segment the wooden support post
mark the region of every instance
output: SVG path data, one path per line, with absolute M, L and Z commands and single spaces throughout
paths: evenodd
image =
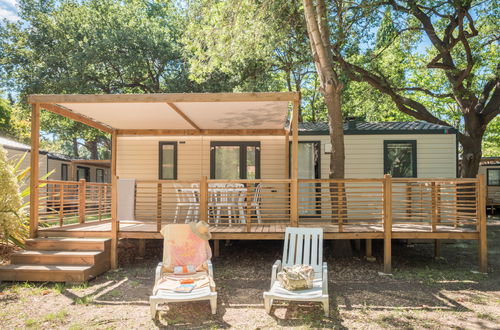
M 159 182 L 157 185 L 157 203 L 156 218 L 156 222 L 157 226 L 156 227 L 156 231 L 159 232 L 161 231 L 162 219 L 162 183 Z
M 436 232 L 436 229 L 438 221 L 439 214 L 437 213 L 439 212 L 438 205 L 438 187 L 436 183 L 437 182 L 432 182 L 431 185 L 431 232 Z M 440 243 L 438 239 L 434 240 L 434 256 L 435 258 L 439 258 L 440 252 Z
M 86 217 L 86 180 L 84 179 L 80 179 L 78 185 L 78 196 L 79 202 L 78 200 L 78 205 L 79 223 L 81 224 L 85 223 Z
M 60 190 L 59 195 L 60 193 L 59 214 L 59 226 L 61 227 L 63 226 L 64 212 L 64 203 L 65 205 L 64 196 L 64 192 L 65 186 L 61 184 L 60 186 Z
M 479 227 L 479 240 L 478 244 L 479 248 L 479 271 L 483 273 L 487 273 L 488 264 L 487 261 L 487 230 L 486 203 L 486 194 L 487 196 L 486 187 L 486 182 L 484 174 L 477 174 L 478 182 L 478 200 L 477 219 Z
M 208 222 L 208 187 L 207 176 L 202 176 L 200 180 L 200 199 L 199 203 L 200 219 L 202 221 Z
M 384 177 L 384 240 L 384 273 L 389 275 L 392 271 L 391 259 L 392 257 L 391 245 L 392 241 L 392 183 L 391 176 L 387 173 Z
M 366 256 L 366 260 L 370 262 L 376 261 L 375 260 L 374 256 L 373 258 L 372 245 L 372 239 L 366 239 L 365 252 Z
M 40 105 L 36 103 L 32 105 L 31 128 L 31 140 L 30 163 L 30 219 L 29 238 L 36 238 L 38 230 L 39 210 L 39 192 L 38 188 L 39 170 L 39 147 L 40 125 Z
M 441 252 L 441 241 L 437 239 L 435 239 L 434 242 L 434 257 L 436 258 L 440 258 Z
M 220 255 L 220 247 L 219 240 L 214 240 L 214 255 L 215 257 L 219 257 Z
M 146 244 L 146 240 L 144 239 L 139 239 L 138 242 L 138 255 L 140 258 L 144 258 L 145 254 Z
M 111 265 L 111 269 L 116 269 L 118 266 L 118 239 L 119 223 L 117 217 L 117 174 L 117 169 L 116 165 L 117 159 L 117 135 L 115 130 L 112 134 L 111 166 L 112 185 L 111 186 L 111 237 L 112 237 L 110 254 L 111 258 L 110 263 Z
M 292 131 L 291 166 L 291 184 L 290 199 L 291 203 L 290 208 L 290 222 L 292 227 L 297 227 L 299 222 L 298 199 L 299 201 L 298 194 L 299 190 L 298 183 L 298 112 L 300 101 L 294 101 L 293 104 L 292 116 L 291 127 Z

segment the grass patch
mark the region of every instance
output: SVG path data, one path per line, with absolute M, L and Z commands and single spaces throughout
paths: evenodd
M 427 267 L 423 268 L 402 270 L 394 270 L 394 278 L 404 280 L 415 280 L 427 284 L 440 284 L 449 282 L 472 283 L 477 283 L 487 278 L 487 276 L 483 274 L 470 272 L 465 270 L 449 269 L 439 269 Z
M 63 294 L 62 293 L 65 289 L 66 288 L 64 283 L 56 283 L 54 286 L 54 291 L 59 294 Z
M 39 326 L 39 322 L 35 319 L 33 319 L 29 318 L 31 319 L 26 319 L 24 323 L 27 328 L 38 328 Z
M 75 304 L 80 305 L 88 305 L 92 303 L 93 303 L 94 299 L 94 295 L 85 295 L 87 296 L 80 297 L 75 299 L 74 302 Z
M 490 314 L 488 313 L 476 313 L 476 315 L 478 318 L 494 322 L 495 320 L 496 322 L 496 318 Z
M 67 311 L 66 310 L 62 310 L 56 313 L 51 313 L 44 316 L 43 320 L 47 322 L 58 322 L 62 321 L 69 315 Z

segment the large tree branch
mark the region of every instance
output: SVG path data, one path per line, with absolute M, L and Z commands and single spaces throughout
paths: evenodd
M 495 88 L 489 100 L 484 107 L 480 113 L 485 123 L 489 123 L 492 120 L 498 115 L 500 114 L 500 79 L 497 78 L 495 84 Z M 480 103 L 483 99 L 484 91 L 481 97 Z
M 406 87 L 404 88 L 397 88 L 394 90 L 403 91 L 419 91 L 424 93 L 430 96 L 438 98 L 452 98 L 453 96 L 453 94 L 452 93 L 448 93 L 444 94 L 435 93 L 427 89 L 419 87 Z
M 430 113 L 424 105 L 412 99 L 397 93 L 398 88 L 392 87 L 385 77 L 378 75 L 372 73 L 355 64 L 349 63 L 340 57 L 334 57 L 336 61 L 338 61 L 348 76 L 355 81 L 366 82 L 376 89 L 390 97 L 400 111 L 417 119 L 445 126 L 453 126 Z

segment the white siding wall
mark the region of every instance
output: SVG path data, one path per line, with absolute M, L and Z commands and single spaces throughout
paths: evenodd
M 140 180 L 155 180 L 159 178 L 159 141 L 177 141 L 178 167 L 178 180 L 197 180 L 203 175 L 210 176 L 210 141 L 260 141 L 261 147 L 261 179 L 276 179 L 285 178 L 285 137 L 230 136 L 178 137 L 173 136 L 129 137 L 118 137 L 117 146 L 117 175 L 122 178 L 134 178 Z
M 378 135 L 345 135 L 346 168 L 346 178 L 381 178 L 384 174 L 384 140 L 416 140 L 417 148 L 417 176 L 421 178 L 452 178 L 456 177 L 456 135 L 452 134 L 422 134 L 408 135 L 404 134 L 385 135 L 382 134 Z M 325 135 L 319 135 L 315 136 L 299 136 L 300 140 L 307 141 L 321 141 L 321 174 L 322 178 L 328 178 L 330 154 L 325 154 L 325 145 L 330 143 L 329 136 Z
M 266 179 L 276 179 L 285 178 L 285 142 L 284 137 L 254 137 L 250 136 L 198 137 L 151 136 L 146 137 L 124 136 L 118 138 L 117 167 L 117 175 L 122 178 L 133 178 L 145 180 L 153 180 L 158 179 L 159 147 L 159 141 L 178 141 L 178 180 L 194 180 L 199 179 L 201 175 L 210 175 L 210 141 L 261 141 L 261 178 Z M 383 176 L 383 140 L 417 140 L 417 177 L 428 178 L 456 177 L 456 136 L 452 134 L 427 134 L 405 135 L 345 135 L 346 151 L 346 178 L 379 178 Z M 328 178 L 330 155 L 324 152 L 325 144 L 329 143 L 329 136 L 325 135 L 315 136 L 298 136 L 301 141 L 321 141 L 321 172 L 322 178 Z

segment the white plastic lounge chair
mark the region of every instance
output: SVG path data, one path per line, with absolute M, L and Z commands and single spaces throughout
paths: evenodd
M 283 253 L 283 262 L 280 260 L 276 261 L 272 268 L 272 273 L 270 291 L 263 293 L 266 313 L 270 313 L 272 305 L 274 300 L 303 301 L 308 301 L 321 302 L 323 305 L 325 316 L 329 316 L 329 301 L 327 271 L 327 264 L 323 260 L 323 229 L 319 228 L 295 228 L 287 227 L 285 233 L 285 237 Z M 277 274 L 281 271 L 283 266 L 292 266 L 297 264 L 303 264 L 312 266 L 315 273 L 315 278 L 313 282 L 313 288 L 305 290 L 295 291 L 290 291 L 283 288 L 277 279 Z
M 189 293 L 178 293 L 159 289 L 154 295 L 150 296 L 150 310 L 152 319 L 155 319 L 159 304 L 164 303 L 181 302 L 194 301 L 209 300 L 212 314 L 216 314 L 217 304 L 217 292 L 211 290 L 210 286 L 196 289 Z M 155 278 L 155 283 L 157 283 L 161 277 L 162 273 L 162 263 L 159 263 L 156 269 Z M 207 260 L 208 266 L 208 275 L 213 278 L 213 268 L 211 262 Z
M 149 299 L 152 320 L 156 318 L 157 309 L 159 304 L 165 303 L 209 300 L 212 314 L 216 314 L 217 302 L 217 293 L 211 285 L 213 282 L 206 286 L 193 289 L 190 293 L 181 293 L 170 290 L 160 288 L 156 288 L 158 281 L 162 278 L 163 264 L 161 261 L 157 267 L 155 273 L 155 287 L 152 294 Z M 211 253 L 208 241 L 201 251 L 202 255 L 207 252 L 207 259 L 205 262 L 207 266 L 207 271 L 198 271 L 196 275 L 207 275 L 213 280 L 213 267 L 210 260 Z M 188 240 L 181 244 L 183 248 L 192 249 L 200 248 L 200 245 L 193 244 L 192 240 Z M 169 244 L 164 244 L 164 256 L 163 261 L 167 260 L 170 252 L 166 247 Z M 175 275 L 172 273 L 168 273 L 171 278 L 179 277 L 179 279 L 191 276 L 189 275 Z M 169 226 L 185 226 L 189 228 L 189 224 L 170 224 Z M 162 228 L 162 234 L 164 234 L 164 230 Z M 195 277 L 195 275 L 190 275 Z

